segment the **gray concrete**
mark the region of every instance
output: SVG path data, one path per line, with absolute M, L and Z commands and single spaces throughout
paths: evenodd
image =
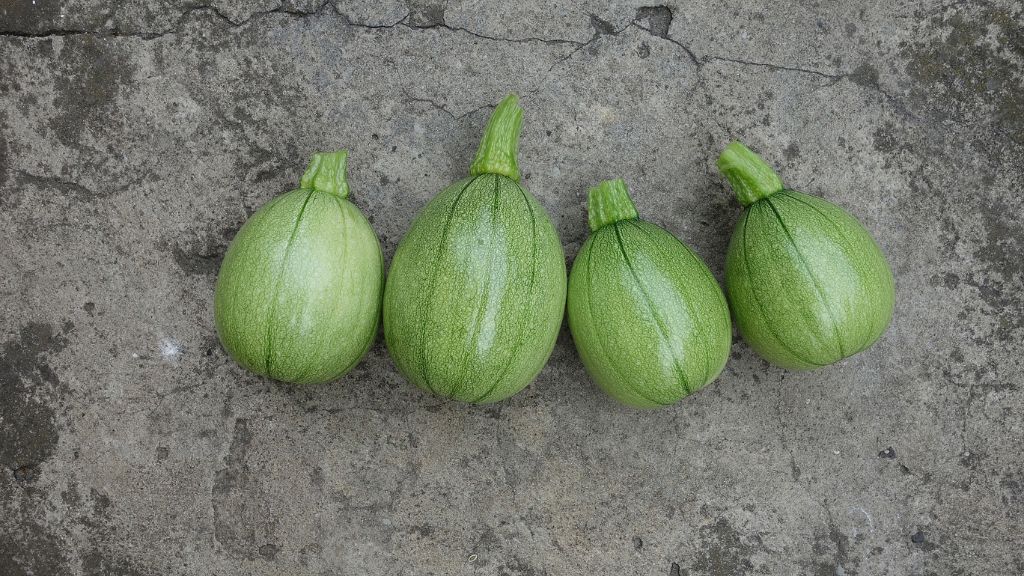
M 893 2 L 681 1 L 651 8 L 637 2 L 461 2 L 214 0 L 206 7 L 187 0 L 6 0 L 0 11 L 0 575 L 354 574 L 639 575 L 1007 575 L 1024 573 L 1024 402 L 1023 389 L 1024 8 L 1015 0 Z M 389 258 L 415 212 L 440 188 L 465 174 L 490 107 L 510 90 L 521 94 L 526 113 L 521 155 L 526 185 L 551 212 L 571 260 L 586 235 L 585 188 L 603 178 L 621 176 L 631 183 L 641 213 L 686 240 L 720 277 L 726 243 L 739 209 L 713 166 L 718 149 L 739 137 L 773 161 L 791 186 L 834 200 L 862 219 L 889 255 L 897 278 L 897 313 L 892 327 L 874 349 L 813 374 L 770 368 L 737 340 L 727 370 L 710 388 L 670 409 L 639 412 L 615 405 L 590 383 L 565 332 L 537 382 L 507 402 L 483 408 L 443 402 L 404 383 L 379 342 L 351 375 L 332 385 L 296 389 L 249 375 L 225 357 L 212 326 L 212 289 L 220 258 L 237 228 L 260 204 L 295 185 L 311 152 L 350 147 L 353 199 L 373 221 Z

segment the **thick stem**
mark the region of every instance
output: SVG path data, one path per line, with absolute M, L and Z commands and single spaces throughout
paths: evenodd
M 723 150 L 717 162 L 719 170 L 729 181 L 740 203 L 746 207 L 783 189 L 783 183 L 773 169 L 760 157 L 740 142 L 734 141 Z
M 338 195 L 342 198 L 348 198 L 349 189 L 346 178 L 347 157 L 348 153 L 345 149 L 333 152 L 325 153 L 315 153 L 300 181 L 300 188 Z
M 492 114 L 488 123 L 476 157 L 470 169 L 470 174 L 474 176 L 490 173 L 503 175 L 517 182 L 521 179 L 517 162 L 518 144 L 522 120 L 522 110 L 518 105 L 518 97 L 511 93 L 498 105 Z
M 595 231 L 604 226 L 618 221 L 638 218 L 638 214 L 634 205 L 630 198 L 626 184 L 622 179 L 604 181 L 589 191 L 588 206 L 588 220 L 591 231 Z

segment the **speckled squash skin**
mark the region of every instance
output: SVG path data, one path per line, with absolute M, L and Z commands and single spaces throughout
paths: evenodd
M 739 143 L 732 144 L 719 161 L 745 207 L 730 242 L 727 254 L 725 282 L 729 301 L 740 333 L 756 352 L 775 365 L 802 371 L 828 365 L 867 349 L 885 332 L 892 318 L 894 303 L 894 284 L 891 270 L 880 248 L 860 222 L 840 208 L 820 198 L 785 189 L 762 161 Z
M 574 262 L 569 279 L 568 318 L 575 345 L 589 373 L 600 387 L 623 404 L 645 408 L 669 405 L 704 387 L 719 375 L 728 359 L 732 336 L 728 306 L 719 285 L 703 261 L 677 238 L 654 224 L 638 219 L 622 181 L 608 181 L 590 192 L 591 226 L 596 228 L 583 245 Z M 608 204 L 618 205 L 609 210 Z
M 387 346 L 400 372 L 415 385 L 441 396 L 471 403 L 491 403 L 507 398 L 527 386 L 539 373 L 554 347 L 564 310 L 566 279 L 564 258 L 559 239 L 543 207 L 519 184 L 514 154 L 522 113 L 511 96 L 496 109 L 470 177 L 455 183 L 433 198 L 414 220 L 407 235 L 401 240 L 392 262 L 384 295 L 384 329 Z
M 347 187 L 344 183 L 344 153 L 317 156 L 303 180 L 303 187 L 273 199 L 251 216 L 231 242 L 219 272 L 215 295 L 215 322 L 223 346 L 238 363 L 252 372 L 285 382 L 302 384 L 327 382 L 341 377 L 363 357 L 375 338 L 379 323 L 383 283 L 383 259 L 378 239 L 361 211 L 345 198 Z

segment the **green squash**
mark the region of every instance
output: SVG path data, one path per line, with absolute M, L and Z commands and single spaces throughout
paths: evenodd
M 719 285 L 700 257 L 666 230 L 639 219 L 623 180 L 612 180 L 590 190 L 588 211 L 591 233 L 575 259 L 569 279 L 568 317 L 571 333 L 585 367 L 600 387 L 620 402 L 637 407 L 654 407 L 672 404 L 712 382 L 725 366 L 731 347 L 732 333 L 728 307 Z
M 232 241 L 221 266 L 215 291 L 215 322 L 223 346 L 240 365 L 257 374 L 292 383 L 318 383 L 337 379 L 351 369 L 364 355 L 375 338 L 379 323 L 383 283 L 383 260 L 379 242 L 367 219 L 349 200 L 345 172 L 347 155 L 345 151 L 315 155 L 298 188 L 270 201 L 250 217 Z
M 565 303 L 566 277 L 564 258 L 559 239 L 543 207 L 518 182 L 517 152 L 522 113 L 515 96 L 508 96 L 494 111 L 468 178 L 456 182 L 433 198 L 415 218 L 410 230 L 400 242 L 392 262 L 384 295 L 384 329 L 387 346 L 400 372 L 419 387 L 445 397 L 473 403 L 493 403 L 519 392 L 535 378 L 551 353 L 560 328 Z
M 881 250 L 862 224 L 842 209 L 822 199 L 785 188 L 777 175 L 761 158 L 737 141 L 723 151 L 717 165 L 730 182 L 744 209 L 731 239 L 726 260 L 726 290 L 740 333 L 756 352 L 773 364 L 790 369 L 812 369 L 828 365 L 867 349 L 884 333 L 891 320 L 894 304 L 894 286 L 892 273 Z

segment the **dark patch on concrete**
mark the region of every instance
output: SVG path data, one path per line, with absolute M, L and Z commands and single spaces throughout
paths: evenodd
M 445 7 L 443 2 L 433 2 L 418 0 L 406 1 L 407 7 L 409 11 L 408 22 L 411 26 L 424 28 L 441 27 L 446 26 L 445 17 Z
M 172 257 L 179 268 L 190 275 L 212 275 L 216 273 L 223 258 L 223 252 L 204 253 L 204 251 L 196 252 L 188 252 L 179 246 L 174 246 L 171 250 Z
M 650 6 L 639 8 L 636 13 L 635 21 L 647 23 L 646 27 L 651 34 L 661 38 L 668 39 L 673 18 L 672 10 L 666 6 Z
M 540 576 L 541 572 L 516 555 L 497 570 L 498 576 Z
M 788 160 L 794 160 L 800 157 L 800 150 L 798 144 L 794 142 L 785 147 L 783 151 L 784 157 Z
M 217 273 L 231 239 L 237 234 L 239 227 L 225 227 L 218 233 L 212 233 L 188 243 L 181 242 L 171 245 L 168 249 L 174 261 L 182 271 L 189 275 L 211 276 Z
M 635 550 L 639 552 L 643 550 L 644 543 L 641 537 L 635 536 L 633 539 L 633 545 Z
M 954 290 L 958 288 L 961 281 L 960 277 L 953 273 L 947 272 L 942 275 L 942 285 L 946 288 L 950 290 Z
M 669 576 L 684 576 L 688 575 L 688 571 L 682 570 L 679 564 L 673 561 L 670 566 L 669 572 Z
M 794 482 L 799 482 L 802 475 L 802 470 L 797 464 L 794 458 L 791 455 L 790 462 L 790 466 L 791 476 Z
M 322 555 L 323 549 L 321 545 L 317 543 L 312 543 L 305 546 L 299 551 L 299 561 L 302 566 L 308 566 L 313 560 L 321 557 Z
M 905 48 L 902 53 L 907 63 L 905 72 L 916 84 L 911 91 L 911 102 L 917 107 L 925 109 L 943 119 L 951 119 L 967 123 L 982 122 L 1018 144 L 1024 144 L 1024 90 L 1020 89 L 1021 70 L 1001 47 L 1024 46 L 1024 22 L 1008 8 L 985 6 L 974 19 L 968 18 L 963 11 L 942 12 L 927 21 L 926 39 Z M 985 132 L 981 138 L 990 139 L 989 133 Z
M 91 316 L 94 316 L 95 304 L 94 302 L 86 302 L 83 306 L 83 310 Z
M 49 358 L 61 352 L 69 344 L 66 335 L 74 325 L 65 325 L 65 333 L 48 324 L 31 322 L 21 328 L 16 338 L 4 344 L 0 356 L 0 439 L 0 465 L 13 470 L 28 466 L 36 466 L 51 456 L 59 440 L 52 398 L 60 393 L 61 384 L 57 375 L 47 363 Z
M 125 558 L 116 558 L 109 556 L 98 550 L 94 550 L 82 556 L 82 571 L 85 576 L 150 576 L 151 573 L 140 568 L 131 561 Z
M 592 14 L 590 16 L 590 23 L 595 32 L 595 36 L 608 35 L 616 35 L 616 30 L 613 24 L 600 18 Z
M 896 452 L 891 446 L 881 451 L 877 454 L 879 458 L 888 459 L 894 459 L 897 457 Z
M 94 488 L 90 489 L 90 498 L 92 501 L 92 512 L 94 517 L 100 519 L 110 519 L 110 510 L 112 506 L 112 502 L 108 496 Z
M 50 123 L 56 137 L 64 145 L 74 147 L 78 145 L 83 131 L 90 130 L 105 132 L 119 115 L 113 104 L 121 88 L 130 83 L 134 70 L 131 60 L 118 50 L 117 45 L 89 36 L 83 36 L 64 49 L 55 78 L 54 108 L 59 112 Z
M 910 536 L 911 543 L 915 546 L 926 552 L 934 551 L 937 547 L 934 543 L 928 541 L 926 535 L 923 530 L 919 529 Z
M 0 529 L 0 573 L 4 576 L 67 576 L 71 574 L 67 559 L 58 539 L 32 518 L 24 517 L 16 525 L 16 530 L 7 530 L 3 523 L 4 529 Z M 0 474 L 0 494 L 6 494 L 14 488 L 6 484 L 6 480 Z
M 434 527 L 428 524 L 424 524 L 420 525 L 416 525 L 412 526 L 408 529 L 409 533 L 417 535 L 423 538 L 426 538 L 432 536 L 434 532 Z
M 38 466 L 33 464 L 29 464 L 16 468 L 13 472 L 15 480 L 20 483 L 24 484 L 28 484 L 33 482 L 37 479 L 39 471 Z
M 1014 473 L 1010 473 L 1001 477 L 999 484 L 1007 493 L 1002 496 L 1002 502 L 1007 506 L 1019 506 L 1024 500 L 1024 482 L 1022 482 L 1024 475 L 1019 475 Z
M 31 186 L 37 189 L 39 193 L 67 197 L 73 200 L 88 202 L 109 195 L 110 191 L 99 191 L 93 190 L 71 179 L 53 176 L 40 176 L 18 171 L 15 179 L 17 187 Z
M 2 132 L 0 132 L 0 184 L 6 183 L 8 175 L 10 171 L 10 163 L 8 149 L 8 145 Z M 0 112 L 0 126 L 7 126 L 7 117 L 6 113 Z M 3 204 L 3 201 L 7 194 L 3 193 L 0 197 L 0 204 Z
M 41 33 L 59 26 L 60 18 L 60 6 L 63 2 L 59 0 L 5 0 L 2 8 L 3 16 L 0 20 L 0 31 L 5 32 L 34 33 Z
M 247 419 L 236 419 L 231 444 L 222 469 L 215 473 L 212 495 L 214 518 L 214 535 L 217 542 L 233 557 L 254 560 L 261 554 L 257 542 L 266 542 L 272 538 L 276 522 L 264 503 L 264 498 L 257 481 L 253 478 L 248 461 L 248 453 L 253 436 Z
M 724 574 L 739 576 L 757 573 L 752 557 L 755 553 L 766 551 L 759 534 L 743 535 L 724 518 L 718 518 L 714 525 L 704 526 L 699 530 L 702 543 L 701 550 L 697 555 L 692 567 L 696 574 L 710 576 Z
M 1024 225 L 1018 216 L 1019 208 L 1015 208 L 1000 202 L 980 206 L 979 213 L 982 219 L 985 236 L 984 243 L 974 252 L 974 256 L 980 261 L 988 264 L 991 270 L 998 273 L 1006 280 L 1017 278 L 1024 278 L 1024 259 L 1020 258 L 1024 250 Z
M 816 530 L 813 545 L 814 552 L 820 556 L 828 556 L 827 560 L 815 562 L 812 567 L 814 576 L 833 576 L 839 573 L 853 575 L 858 574 L 856 569 L 860 562 L 859 558 L 851 556 L 849 552 L 850 548 L 849 539 L 839 528 L 830 510 L 826 507 L 826 530 Z
M 1024 279 L 1024 261 L 1019 257 L 1024 249 L 1024 226 L 1016 216 L 1020 209 L 1001 201 L 992 201 L 981 205 L 974 211 L 981 221 L 982 242 L 973 249 L 973 261 L 985 267 L 983 272 L 969 272 L 960 276 L 956 282 L 974 288 L 985 306 L 980 312 L 996 320 L 993 330 L 986 336 L 979 339 L 980 343 L 986 344 L 1019 342 L 1020 335 L 1024 328 L 1024 311 L 1021 307 L 1019 296 Z M 950 223 L 950 239 L 945 248 L 953 254 L 961 239 L 957 225 Z M 999 386 L 1003 388 L 1016 388 L 1012 381 Z M 993 364 L 989 369 L 999 372 L 998 366 Z M 989 388 L 993 385 L 988 381 L 980 383 Z M 986 369 L 980 369 L 975 376 L 981 376 Z
M 280 550 L 280 547 L 274 544 L 268 544 L 270 543 L 260 546 L 258 552 L 260 557 L 268 561 L 273 561 L 276 557 Z
M 877 127 L 873 134 L 873 145 L 874 149 L 883 154 L 883 167 L 887 169 L 892 168 L 894 159 L 898 153 L 909 152 L 913 152 L 905 138 L 892 122 L 887 122 Z M 917 178 L 911 178 L 910 183 L 911 187 L 919 187 L 920 184 Z
M 651 52 L 650 47 L 646 42 L 641 42 L 636 51 L 637 54 L 640 59 L 645 59 L 649 57 Z
M 879 85 L 879 72 L 874 66 L 868 63 L 862 63 L 849 74 L 848 78 L 856 84 L 864 87 L 877 88 Z

